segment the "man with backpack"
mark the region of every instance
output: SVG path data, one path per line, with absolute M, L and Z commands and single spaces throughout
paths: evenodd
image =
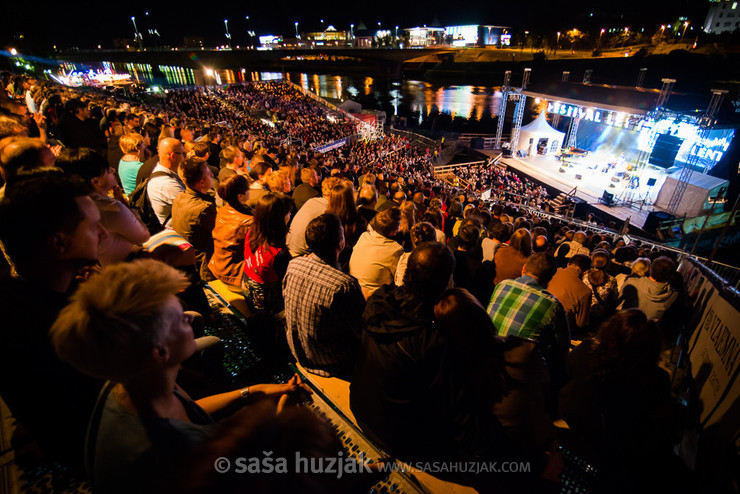
M 178 174 L 179 167 L 185 157 L 184 147 L 179 140 L 172 138 L 165 138 L 160 141 L 158 147 L 159 161 L 147 182 L 147 195 L 154 213 L 163 227 L 171 226 L 171 212 L 174 199 L 187 188 Z

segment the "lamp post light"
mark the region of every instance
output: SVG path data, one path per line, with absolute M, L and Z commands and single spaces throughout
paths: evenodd
M 323 31 L 325 30 L 324 27 L 324 19 L 320 19 L 321 26 L 321 30 Z
M 686 31 L 689 25 L 689 22 L 687 21 L 683 23 L 684 27 L 681 37 L 679 41 L 680 42 L 682 41 Z
M 298 21 L 296 21 L 294 22 L 296 38 L 299 39 L 300 37 L 298 30 Z
M 133 23 L 135 30 L 135 36 L 137 39 L 139 44 L 140 50 L 141 51 L 143 51 L 143 48 L 142 37 L 138 30 L 135 19 L 135 16 L 132 16 L 131 19 Z
M 226 37 L 228 41 L 228 45 L 231 50 L 232 45 L 231 44 L 231 34 L 229 33 L 228 24 L 228 20 L 226 19 L 224 19 L 225 31 L 225 37 Z
M 350 24 L 350 38 L 353 39 L 354 39 L 354 34 L 353 30 L 354 28 L 354 24 Z
M 561 32 L 557 32 L 556 48 L 559 48 L 559 41 L 561 34 Z

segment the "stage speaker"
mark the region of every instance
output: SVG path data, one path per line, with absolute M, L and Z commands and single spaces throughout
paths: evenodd
M 560 173 L 565 173 L 565 169 L 561 167 L 559 170 Z
M 582 175 L 578 174 L 576 174 L 575 177 L 577 180 L 581 180 L 582 179 Z
M 614 194 L 609 192 L 606 189 L 603 193 L 601 200 L 602 203 L 608 206 L 612 205 L 614 201 Z
M 656 178 L 649 178 L 646 184 L 649 187 L 651 187 L 655 185 L 657 180 Z
M 664 168 L 670 168 L 674 164 L 677 154 L 684 139 L 670 134 L 659 134 L 649 157 L 648 163 L 652 165 Z
M 654 235 L 656 235 L 659 226 L 661 222 L 668 221 L 676 218 L 674 216 L 666 212 L 660 211 L 652 211 L 648 216 L 643 227 L 643 230 Z

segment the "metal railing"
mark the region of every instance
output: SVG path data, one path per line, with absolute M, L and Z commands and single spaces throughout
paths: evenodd
M 438 147 L 442 145 L 441 140 L 435 140 L 417 133 L 405 130 L 397 129 L 394 127 L 390 127 L 389 132 L 394 135 L 398 135 L 402 137 L 406 137 L 409 141 L 422 143 L 424 145 L 434 148 Z
M 443 174 L 447 173 L 452 172 L 456 169 L 473 165 L 478 165 L 486 163 L 486 161 L 483 160 L 479 161 L 451 164 L 439 166 L 434 167 L 434 171 L 435 175 L 438 174 Z

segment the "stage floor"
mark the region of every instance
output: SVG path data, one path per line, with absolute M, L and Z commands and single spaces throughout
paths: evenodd
M 612 180 L 618 173 L 626 172 L 626 164 L 621 164 L 611 155 L 590 154 L 584 158 L 570 158 L 563 162 L 553 157 L 538 156 L 523 158 L 503 158 L 503 162 L 514 169 L 562 192 L 569 193 L 577 186 L 575 196 L 583 200 L 596 209 L 621 220 L 629 218 L 632 225 L 642 228 L 649 213 L 654 210 L 653 203 L 666 178 L 664 171 L 646 167 L 640 178 L 640 185 L 635 188 L 629 188 L 630 181 L 626 179 Z M 619 206 L 607 206 L 598 202 L 605 190 L 613 194 Z M 649 178 L 655 178 L 655 185 L 648 188 L 646 184 Z M 609 162 L 617 164 L 606 172 L 602 171 Z M 581 175 L 581 179 L 576 179 L 576 174 Z M 632 205 L 624 205 L 631 200 Z M 560 172 L 561 167 L 565 172 Z

